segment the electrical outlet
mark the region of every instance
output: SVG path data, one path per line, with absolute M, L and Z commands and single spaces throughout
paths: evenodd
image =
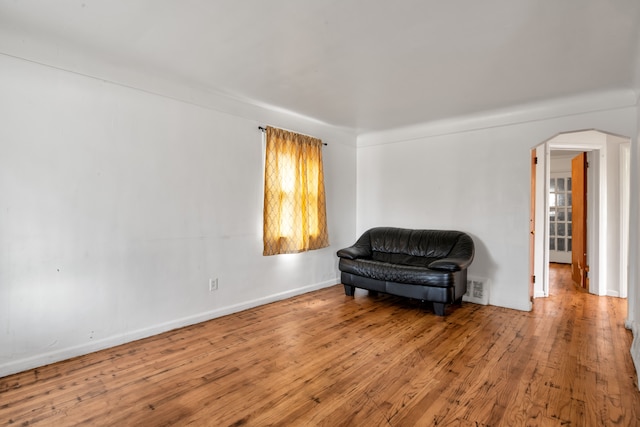
M 210 278 L 209 281 L 209 291 L 214 291 L 218 289 L 218 278 Z

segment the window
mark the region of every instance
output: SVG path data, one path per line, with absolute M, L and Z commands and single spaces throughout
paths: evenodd
M 264 255 L 270 255 L 301 252 L 329 246 L 328 239 L 322 156 L 322 141 L 316 138 L 270 127 L 266 128 L 265 183 L 264 194 L 263 231 Z
M 572 185 L 570 172 L 558 172 L 551 174 L 549 192 L 549 238 L 550 262 L 571 263 L 572 237 Z

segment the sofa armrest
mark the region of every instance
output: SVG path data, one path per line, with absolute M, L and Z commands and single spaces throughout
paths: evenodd
M 431 262 L 428 266 L 430 269 L 443 271 L 454 272 L 462 270 L 468 267 L 472 262 L 474 258 L 475 250 L 473 241 L 469 235 L 462 233 L 454 246 L 447 256 L 447 257 Z
M 370 239 L 370 230 L 364 233 L 352 246 L 342 249 L 337 252 L 337 256 L 340 258 L 352 259 L 353 260 L 360 258 L 371 258 L 372 255 Z
M 337 256 L 341 258 L 353 259 L 364 258 L 371 258 L 371 251 L 369 247 L 363 246 L 359 246 L 355 245 L 350 247 L 342 249 L 337 252 Z
M 470 259 L 456 258 L 443 258 L 432 262 L 428 265 L 428 269 L 452 272 L 459 271 L 467 267 L 470 263 Z

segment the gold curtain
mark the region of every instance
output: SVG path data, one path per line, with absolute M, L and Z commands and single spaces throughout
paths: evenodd
M 264 246 L 263 255 L 270 255 L 301 252 L 329 246 L 327 229 L 322 154 L 322 140 L 272 127 L 266 127 L 266 143 L 263 236 Z

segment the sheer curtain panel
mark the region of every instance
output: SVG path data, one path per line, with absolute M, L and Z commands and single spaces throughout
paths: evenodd
M 322 153 L 322 140 L 313 137 L 270 127 L 266 127 L 266 140 L 263 236 L 264 248 L 263 255 L 297 253 L 329 246 L 327 228 Z

